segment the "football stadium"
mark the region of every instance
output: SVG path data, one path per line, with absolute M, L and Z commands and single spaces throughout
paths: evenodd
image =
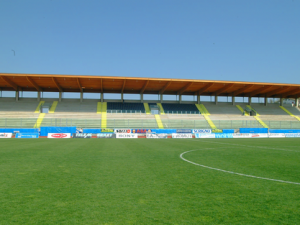
M 0 123 L 1 213 L 0 218 L 1 224 L 298 224 L 300 220 L 300 111 L 299 107 L 300 85 L 295 84 L 180 79 L 34 74 L 0 73 Z M 34 97 L 22 97 L 27 92 L 34 93 Z M 14 93 L 14 97 L 5 97 L 6 92 Z M 100 98 L 88 98 L 89 94 L 94 94 Z M 77 97 L 64 97 L 65 92 Z M 109 99 L 115 94 L 119 98 Z M 151 100 L 145 96 L 155 96 Z

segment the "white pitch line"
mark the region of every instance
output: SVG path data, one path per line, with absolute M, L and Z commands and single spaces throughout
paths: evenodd
M 213 170 L 219 171 L 232 174 L 239 175 L 241 176 L 253 178 L 266 180 L 278 182 L 291 184 L 300 185 L 300 183 L 288 181 L 281 180 L 268 178 L 262 177 L 251 175 L 244 174 L 231 171 L 223 170 L 224 169 L 215 168 L 199 164 L 188 160 L 183 157 L 184 154 L 194 151 L 201 150 L 214 149 L 212 148 L 206 148 L 204 149 L 197 149 L 184 152 L 180 154 L 180 158 L 185 161 L 192 164 L 206 168 Z

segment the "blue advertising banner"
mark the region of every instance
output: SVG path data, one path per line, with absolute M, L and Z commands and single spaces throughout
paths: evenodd
M 179 133 L 192 133 L 192 130 L 190 129 L 177 129 L 176 132 Z
M 282 129 L 271 129 L 270 128 L 269 133 L 300 133 L 300 130 L 296 130 Z
M 217 134 L 213 133 L 195 133 L 195 138 L 215 138 L 215 135 Z
M 17 133 L 15 137 L 16 138 L 39 138 L 39 133 Z
M 166 134 L 176 133 L 176 129 L 151 129 L 152 133 L 168 133 Z
M 153 131 L 150 129 L 132 129 L 132 133 L 150 133 Z
M 233 134 L 231 133 L 216 133 L 215 136 L 215 138 L 233 138 Z
M 195 129 L 194 128 L 193 133 L 211 133 L 211 129 Z
M 234 133 L 234 129 L 223 129 L 223 133 Z

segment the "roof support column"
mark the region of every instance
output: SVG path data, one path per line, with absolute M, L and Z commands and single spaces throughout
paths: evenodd
M 266 107 L 268 102 L 266 101 L 268 100 L 267 97 L 268 96 L 265 96 L 264 100 L 264 104 Z
M 295 106 L 298 107 L 299 105 L 299 100 L 298 96 L 296 96 L 295 101 Z
M 84 91 L 80 92 L 80 102 L 83 102 L 83 92 Z
M 200 104 L 200 95 L 197 95 L 197 104 Z
M 141 103 L 145 102 L 143 100 L 143 94 L 141 93 L 140 95 Z
M 121 100 L 123 103 L 124 100 L 123 93 L 121 93 Z
M 235 105 L 235 96 L 232 96 L 232 105 Z
M 160 103 L 164 102 L 163 101 L 163 94 L 160 94 Z
M 62 92 L 59 92 L 59 102 L 61 102 L 62 98 Z
M 15 93 L 15 97 L 17 103 L 19 99 L 19 91 L 18 89 Z
M 101 93 L 100 94 L 100 101 L 103 102 L 104 98 L 103 100 L 104 96 L 103 92 Z
M 252 97 L 249 96 L 248 99 L 248 105 L 251 105 L 252 101 Z
M 37 101 L 40 102 L 41 96 L 41 92 L 39 90 L 37 93 Z
M 280 101 L 280 106 L 283 106 L 283 98 L 281 96 Z
M 182 99 L 182 95 L 180 93 L 179 98 L 179 103 L 181 103 Z
M 215 105 L 217 105 L 218 101 L 218 96 L 216 94 L 215 99 Z

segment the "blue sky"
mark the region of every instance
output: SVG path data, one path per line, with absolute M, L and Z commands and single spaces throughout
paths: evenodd
M 15 73 L 28 73 L 117 76 L 196 79 L 289 83 L 300 84 L 300 0 L 259 0 L 249 1 L 243 0 L 196 0 L 192 1 L 162 0 L 81 1 L 77 0 L 5 0 L 0 2 L 0 72 Z

